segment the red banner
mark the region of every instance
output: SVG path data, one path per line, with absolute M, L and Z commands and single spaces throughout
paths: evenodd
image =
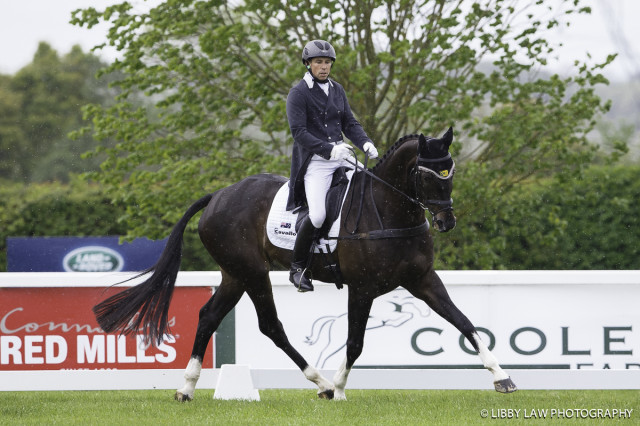
M 115 334 L 106 334 L 99 328 L 91 310 L 95 304 L 122 290 L 122 288 L 70 287 L 51 288 L 0 288 L 0 370 L 115 369 L 178 369 L 185 368 L 189 360 L 197 326 L 199 309 L 211 295 L 211 287 L 177 287 L 174 293 L 169 314 L 172 335 L 168 337 L 157 347 L 145 347 L 140 336 L 125 337 Z M 203 367 L 213 368 L 212 339 L 204 359 Z

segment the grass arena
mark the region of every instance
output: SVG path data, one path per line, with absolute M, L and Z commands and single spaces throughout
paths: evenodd
M 125 422 L 139 424 L 265 424 L 315 425 L 320 424 L 349 425 L 491 424 L 504 420 L 526 422 L 543 420 L 562 423 L 605 424 L 621 421 L 625 424 L 637 424 L 640 407 L 640 390 L 522 390 L 506 395 L 487 390 L 349 390 L 347 401 L 318 400 L 313 390 L 270 389 L 260 391 L 261 401 L 217 400 L 212 398 L 213 390 L 202 390 L 192 402 L 180 403 L 173 400 L 173 392 L 168 390 L 125 391 L 7 392 L 0 393 L 0 423 L 6 424 L 117 424 Z

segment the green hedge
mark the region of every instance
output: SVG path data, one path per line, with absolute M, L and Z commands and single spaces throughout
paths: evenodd
M 0 187 L 0 271 L 7 271 L 6 237 L 82 236 L 105 236 L 122 235 L 126 233 L 125 227 L 117 221 L 125 207 L 112 204 L 109 198 L 98 187 L 79 182 L 69 184 L 51 183 L 26 185 L 7 182 L 1 182 Z M 202 245 L 195 229 L 197 218 L 192 220 L 191 228 L 185 233 L 185 245 L 182 270 L 209 270 L 217 267 Z
M 524 195 L 511 220 L 505 223 L 507 240 L 511 242 L 503 254 L 508 269 L 608 269 L 612 270 L 627 269 L 640 269 L 640 187 L 640 167 L 618 166 L 613 167 L 597 166 L 586 171 L 583 180 L 569 184 L 555 182 L 547 184 L 535 191 Z
M 584 269 L 588 270 L 611 269 L 640 269 L 640 202 L 640 166 L 597 166 L 586 170 L 582 180 L 565 182 L 550 179 L 542 184 L 523 185 L 516 195 L 508 199 L 504 199 L 500 208 L 493 212 L 469 212 L 459 220 L 456 228 L 449 234 L 434 235 L 437 249 L 436 267 L 440 269 L 506 269 L 525 270 Z M 465 195 L 454 193 L 454 197 L 460 197 Z
M 436 246 L 436 269 L 640 269 L 640 166 L 597 166 L 586 171 L 581 181 L 560 182 L 554 179 L 538 185 L 524 185 L 515 197 L 504 200 L 500 209 L 495 212 L 469 212 L 459 220 L 457 228 L 446 234 L 435 234 Z M 125 207 L 113 205 L 100 188 L 79 182 L 73 182 L 68 185 L 53 183 L 26 186 L 8 183 L 0 185 L 0 270 L 6 271 L 6 236 L 85 236 L 122 235 L 127 231 L 117 220 Z M 198 217 L 194 217 L 186 230 L 182 270 L 214 270 L 218 268 L 200 243 L 196 228 Z

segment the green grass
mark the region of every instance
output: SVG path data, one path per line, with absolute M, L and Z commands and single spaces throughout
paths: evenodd
M 196 390 L 195 400 L 187 403 L 179 403 L 173 400 L 173 390 L 156 390 L 152 391 L 86 391 L 64 392 L 0 392 L 0 424 L 38 425 L 43 424 L 78 424 L 195 425 L 200 424 L 221 425 L 365 425 L 468 424 L 498 424 L 506 420 L 491 417 L 491 411 L 497 414 L 499 409 L 521 409 L 517 422 L 540 423 L 540 420 L 524 419 L 523 410 L 540 409 L 633 409 L 631 420 L 593 419 L 552 419 L 554 424 L 608 424 L 621 421 L 628 425 L 640 423 L 640 390 L 610 391 L 521 391 L 506 395 L 490 391 L 430 390 L 347 390 L 348 401 L 330 401 L 317 399 L 313 390 L 260 390 L 260 402 L 212 400 L 214 390 Z M 484 419 L 480 416 L 483 409 L 489 410 L 489 417 Z

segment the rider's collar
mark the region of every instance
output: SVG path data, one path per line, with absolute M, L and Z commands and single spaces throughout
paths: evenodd
M 310 72 L 306 72 L 303 78 L 303 79 L 306 83 L 309 89 L 312 89 L 315 82 L 317 82 L 320 84 L 325 84 L 321 83 L 314 78 L 311 74 Z M 332 88 L 333 84 L 329 78 L 327 78 L 326 83 L 327 81 Z

